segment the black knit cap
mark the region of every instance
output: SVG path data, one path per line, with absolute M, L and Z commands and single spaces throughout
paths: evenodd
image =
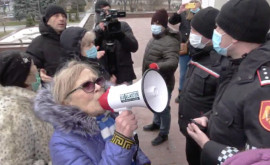
M 44 17 L 46 22 L 48 22 L 48 21 L 50 18 L 52 16 L 59 13 L 66 15 L 64 16 L 67 17 L 67 15 L 64 9 L 60 6 L 53 4 L 52 4 L 50 5 L 46 8 L 45 15 Z
M 212 7 L 208 7 L 204 9 L 202 9 L 197 13 L 194 16 L 191 22 L 191 26 L 198 32 L 205 37 L 209 39 L 211 39 L 213 34 L 213 30 L 215 29 L 216 25 L 215 21 L 217 14 L 218 16 L 219 10 L 216 9 Z
M 4 51 L 0 53 L 0 84 L 4 86 L 14 86 L 25 87 L 25 81 L 29 74 L 31 65 L 31 59 L 26 53 L 18 51 L 10 50 L 8 51 Z
M 98 12 L 99 12 L 99 8 L 100 9 L 107 6 L 111 7 L 110 3 L 106 1 L 102 0 L 100 0 L 96 2 L 95 7 L 95 11 Z
M 268 3 L 264 0 L 231 0 L 224 4 L 216 20 L 217 24 L 228 34 L 237 40 L 242 41 L 254 43 L 261 43 L 265 42 L 265 38 L 270 25 L 270 8 Z
M 161 25 L 166 28 L 167 28 L 168 20 L 168 14 L 166 10 L 164 9 L 159 9 L 161 10 L 157 10 L 152 17 L 151 22 L 151 24 L 157 23 Z

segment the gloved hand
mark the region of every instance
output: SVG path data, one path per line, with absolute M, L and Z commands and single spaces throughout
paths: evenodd
M 150 69 L 159 70 L 159 67 L 157 63 L 151 63 L 150 65 L 149 63 L 149 67 Z

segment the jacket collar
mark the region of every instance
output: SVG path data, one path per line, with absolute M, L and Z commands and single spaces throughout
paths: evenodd
M 35 113 L 40 119 L 50 123 L 58 130 L 59 130 L 65 133 L 69 133 L 71 132 L 84 136 L 92 136 L 97 134 L 101 131 L 100 130 L 96 121 L 96 118 L 90 116 L 76 107 L 61 105 L 62 104 L 57 104 L 54 100 L 51 91 L 51 84 L 50 84 L 45 88 L 41 88 L 43 89 L 39 90 L 36 96 L 34 103 L 34 109 Z
M 238 71 L 239 71 L 238 78 L 239 83 L 245 83 L 253 81 L 256 74 L 257 69 L 264 64 L 268 62 L 270 62 L 270 56 L 268 52 L 270 52 L 270 41 L 269 41 L 265 43 L 265 44 L 258 48 L 252 51 L 245 56 L 240 64 Z
M 50 38 L 54 39 L 55 40 L 60 41 L 60 34 L 57 34 L 55 30 L 45 22 L 45 18 L 43 17 L 39 24 L 39 30 L 42 35 L 47 36 Z

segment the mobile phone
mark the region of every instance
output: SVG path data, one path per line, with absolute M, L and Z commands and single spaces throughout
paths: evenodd
M 205 127 L 195 121 L 196 120 L 191 119 L 190 122 L 196 124 L 199 128 L 201 131 L 206 132 L 207 128 L 208 127 Z
M 187 3 L 185 6 L 186 9 L 194 9 L 196 7 L 196 3 Z

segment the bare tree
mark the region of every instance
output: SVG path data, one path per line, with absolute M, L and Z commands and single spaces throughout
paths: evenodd
M 5 34 L 6 32 L 6 28 L 5 19 L 3 15 L 0 15 L 0 21 L 3 27 L 4 31 Z
M 168 0 L 168 10 L 172 9 L 171 8 L 171 0 Z

